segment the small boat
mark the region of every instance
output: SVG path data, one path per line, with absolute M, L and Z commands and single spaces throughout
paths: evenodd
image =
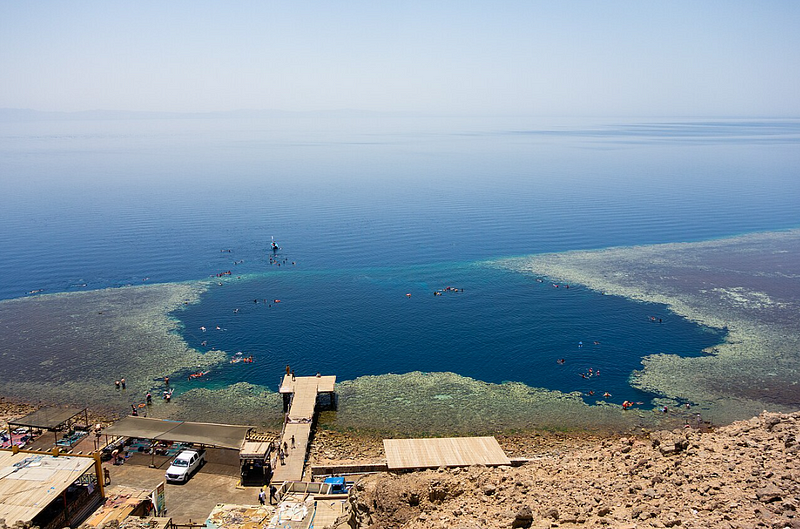
M 271 250 L 274 252 L 276 252 L 281 249 L 280 248 L 276 243 L 274 240 L 274 235 L 272 238 L 271 245 Z

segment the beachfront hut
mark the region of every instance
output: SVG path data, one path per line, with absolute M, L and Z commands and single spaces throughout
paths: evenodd
M 142 489 L 119 485 L 114 485 L 107 488 L 105 503 L 90 516 L 83 524 L 95 527 L 99 527 L 114 521 L 121 524 L 127 517 L 134 517 L 141 518 L 155 514 L 158 494 L 164 490 L 163 481 L 156 490 Z
M 7 525 L 12 526 L 18 521 L 45 529 L 58 529 L 68 526 L 75 527 L 103 501 L 104 487 L 99 455 L 59 455 L 58 448 L 48 453 L 14 449 L 0 449 L 0 519 L 4 519 Z

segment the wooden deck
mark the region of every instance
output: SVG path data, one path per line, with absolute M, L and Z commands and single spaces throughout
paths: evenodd
M 387 466 L 391 470 L 470 466 L 478 464 L 489 466 L 511 465 L 510 461 L 494 437 L 465 437 L 460 438 L 400 439 L 387 439 L 383 440 L 387 461 Z
M 319 393 L 334 393 L 336 376 L 291 377 L 285 374 L 279 392 L 283 394 L 293 393 L 290 407 L 288 413 L 288 421 L 285 425 L 280 442 L 287 444 L 288 448 L 283 465 L 278 458 L 273 460 L 273 467 L 272 483 L 278 483 L 289 481 L 300 481 L 302 478 L 311 430 L 316 408 L 317 397 Z M 293 449 L 292 445 L 292 436 L 295 441 Z
M 314 527 L 327 527 L 332 526 L 337 519 L 344 514 L 346 501 L 340 500 L 320 500 L 315 501 L 315 510 L 313 522 Z

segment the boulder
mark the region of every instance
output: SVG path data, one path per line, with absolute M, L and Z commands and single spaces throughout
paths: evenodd
M 533 514 L 531 508 L 528 506 L 522 506 L 516 514 L 514 519 L 511 524 L 511 528 L 527 528 L 531 527 L 533 520 Z

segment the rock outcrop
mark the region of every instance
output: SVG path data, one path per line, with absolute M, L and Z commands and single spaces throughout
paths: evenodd
M 800 412 L 788 415 L 764 413 L 755 418 L 705 433 L 689 429 L 654 433 L 647 437 L 610 438 L 543 455 L 520 467 L 442 469 L 402 474 L 380 474 L 361 479 L 350 496 L 348 513 L 337 521 L 336 529 L 445 528 L 589 527 L 800 528 L 800 515 L 796 512 L 800 503 Z

